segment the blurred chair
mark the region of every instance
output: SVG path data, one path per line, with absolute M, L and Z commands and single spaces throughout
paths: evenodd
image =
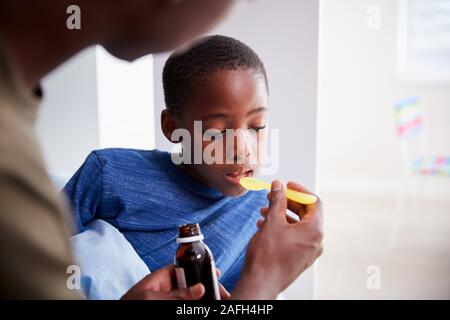
M 450 176 L 450 157 L 442 155 L 432 156 L 429 155 L 426 133 L 424 127 L 424 114 L 418 98 L 414 97 L 409 97 L 399 101 L 395 106 L 395 117 L 397 133 L 400 139 L 400 143 L 402 159 L 402 168 L 404 179 L 404 185 L 402 190 L 397 199 L 393 215 L 393 221 L 391 227 L 389 238 L 389 248 L 394 249 L 398 237 L 399 227 L 406 204 L 408 199 L 420 195 L 427 176 Z

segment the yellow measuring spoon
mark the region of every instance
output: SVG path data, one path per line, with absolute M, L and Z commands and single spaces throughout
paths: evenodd
M 302 204 L 306 204 L 306 205 L 315 203 L 318 198 L 313 195 L 300 192 L 289 189 L 285 189 L 286 197 L 291 200 Z M 257 191 L 265 189 L 267 190 L 271 190 L 271 184 L 252 178 L 244 177 L 239 180 L 241 185 L 248 190 Z

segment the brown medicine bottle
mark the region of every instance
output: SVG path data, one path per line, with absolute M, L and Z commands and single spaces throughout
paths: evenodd
M 200 282 L 205 286 L 205 293 L 201 300 L 220 300 L 220 297 L 214 259 L 212 254 L 208 246 L 203 241 L 204 236 L 201 232 L 199 224 L 196 223 L 192 224 L 187 224 L 179 226 L 177 242 L 180 244 L 176 252 L 175 262 L 177 283 L 179 288 L 192 286 Z

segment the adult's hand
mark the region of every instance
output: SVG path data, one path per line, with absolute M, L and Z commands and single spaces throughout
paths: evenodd
M 245 264 L 240 280 L 232 293 L 232 299 L 275 299 L 279 293 L 285 289 L 319 257 L 323 250 L 322 244 L 323 232 L 323 217 L 320 198 L 316 203 L 309 205 L 303 205 L 286 199 L 284 188 L 279 181 L 274 181 L 269 196 L 270 204 L 268 208 L 261 209 L 261 213 L 266 219 L 258 221 L 259 230 L 251 240 L 247 252 Z M 295 182 L 289 182 L 287 186 L 293 190 L 311 194 L 311 192 Z M 301 220 L 297 222 L 287 218 L 286 213 L 287 209 L 300 216 Z
M 122 298 L 124 300 L 196 300 L 201 298 L 205 294 L 205 289 L 203 285 L 199 283 L 187 288 L 177 289 L 174 284 L 175 270 L 175 265 L 169 265 L 151 273 L 145 277 L 128 291 Z M 219 290 L 222 299 L 228 299 L 230 295 L 223 286 L 219 283 Z M 220 276 L 220 271 L 216 268 L 217 275 Z

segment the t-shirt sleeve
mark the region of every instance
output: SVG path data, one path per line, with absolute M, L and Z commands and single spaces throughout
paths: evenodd
M 67 198 L 73 214 L 75 227 L 75 234 L 84 231 L 88 223 L 97 218 L 102 218 L 100 211 L 102 196 L 102 172 L 103 166 L 95 151 L 91 152 L 83 164 L 69 181 L 63 189 L 63 192 Z

